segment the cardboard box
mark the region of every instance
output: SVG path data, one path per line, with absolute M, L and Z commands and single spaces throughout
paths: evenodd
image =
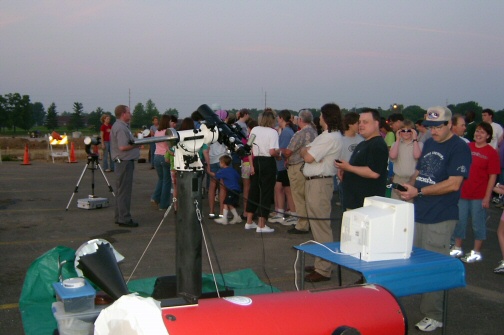
M 77 207 L 79 208 L 91 210 L 89 209 L 97 209 L 109 207 L 109 202 L 107 198 L 87 198 L 83 199 L 79 199 L 77 202 Z
M 52 312 L 58 324 L 58 330 L 60 335 L 94 335 L 94 323 L 103 309 L 110 305 L 105 305 L 97 306 L 93 309 L 84 312 L 76 313 L 71 313 L 65 312 L 62 302 L 54 302 L 52 305 Z
M 85 311 L 94 309 L 94 302 L 96 294 L 96 290 L 92 287 L 88 281 L 83 278 L 72 278 L 66 280 L 62 282 L 57 282 L 53 283 L 53 288 L 55 289 L 57 300 L 62 302 L 63 304 L 64 311 L 68 313 L 84 312 Z M 84 280 L 84 285 L 77 287 L 68 287 L 72 285 L 65 285 L 65 283 L 71 283 L 72 280 Z

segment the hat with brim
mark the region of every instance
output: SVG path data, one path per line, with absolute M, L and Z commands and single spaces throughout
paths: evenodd
M 423 126 L 428 127 L 434 126 L 438 126 L 442 125 L 451 120 L 452 116 L 452 115 L 451 111 L 447 108 L 446 107 L 436 106 L 437 107 L 432 107 L 427 110 L 427 115 L 426 119 L 422 122 Z

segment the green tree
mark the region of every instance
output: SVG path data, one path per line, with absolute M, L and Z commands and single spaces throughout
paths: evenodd
M 88 123 L 87 121 L 88 128 L 92 129 L 99 132 L 100 131 L 101 123 L 101 118 L 104 113 L 105 113 L 103 109 L 99 106 L 95 111 L 91 112 L 88 117 Z
M 71 116 L 68 128 L 69 131 L 82 129 L 84 125 L 83 114 L 83 104 L 79 102 L 74 102 L 73 106 L 73 110 L 74 112 Z
M 47 115 L 45 121 L 45 125 L 46 129 L 51 130 L 58 128 L 58 116 L 56 110 L 56 106 L 54 102 L 52 102 L 47 111 Z
M 402 113 L 405 119 L 408 119 L 414 122 L 420 119 L 424 119 L 424 115 L 427 111 L 416 105 L 412 105 L 403 109 Z
M 1 95 L 0 96 L 0 130 L 2 130 L 7 127 L 9 118 L 7 100 L 7 98 Z
M 468 101 L 470 102 L 460 103 L 455 105 L 451 104 L 447 106 L 452 112 L 452 114 L 458 114 L 463 115 L 465 116 L 468 111 L 474 111 L 476 115 L 475 121 L 478 123 L 482 121 L 482 117 L 481 116 L 483 108 L 476 102 L 472 101 Z
M 34 102 L 32 108 L 34 121 L 37 126 L 42 126 L 44 123 L 44 119 L 46 115 L 46 113 L 43 104 L 40 102 Z
M 143 105 L 142 103 L 138 103 L 135 107 L 132 114 L 131 127 L 132 128 L 141 128 L 142 126 L 143 125 L 147 126 L 149 121 L 150 121 L 148 118 Z
M 166 115 L 173 115 L 177 117 L 177 118 L 179 117 L 179 113 L 177 109 L 171 108 L 167 109 L 164 113 Z
M 154 103 L 150 98 L 146 103 L 145 106 L 146 118 L 142 125 L 145 125 L 149 127 L 152 123 L 152 118 L 156 116 L 157 117 L 159 118 L 160 114 L 157 108 Z
M 16 128 L 18 127 L 24 130 L 29 130 L 34 124 L 32 104 L 30 103 L 30 99 L 28 95 L 24 95 L 22 96 L 18 93 L 11 93 L 6 95 L 7 101 L 7 114 L 9 117 L 7 121 L 8 123 L 7 127 L 12 127 L 13 131 L 16 132 Z

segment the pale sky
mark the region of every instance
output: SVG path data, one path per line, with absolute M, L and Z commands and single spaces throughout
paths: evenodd
M 442 1 L 316 1 L 259 1 L 221 0 L 193 1 L 145 0 L 141 1 L 95 0 L 78 1 L 48 0 L 0 0 L 0 95 L 11 93 L 29 94 L 32 102 L 41 101 L 46 109 L 55 101 L 59 113 L 72 111 L 73 102 L 81 102 L 88 113 L 99 107 L 111 112 L 117 104 L 135 104 L 152 99 L 161 113 L 170 108 L 177 108 L 181 116 L 187 116 L 202 104 L 218 104 L 224 108 L 264 108 L 265 103 L 275 109 L 318 108 L 328 102 L 335 102 L 343 108 L 376 107 L 387 108 L 394 103 L 424 107 L 475 101 L 485 108 L 504 109 L 504 19 L 504 0 L 470 1 L 464 0 Z

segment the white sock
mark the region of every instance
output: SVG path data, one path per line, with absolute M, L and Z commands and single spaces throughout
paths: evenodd
M 240 218 L 240 216 L 238 214 L 236 210 L 236 208 L 234 208 L 231 210 L 231 214 L 232 213 L 234 218 Z
M 228 209 L 223 209 L 223 216 L 224 222 L 227 222 L 228 220 L 228 211 L 229 213 Z

